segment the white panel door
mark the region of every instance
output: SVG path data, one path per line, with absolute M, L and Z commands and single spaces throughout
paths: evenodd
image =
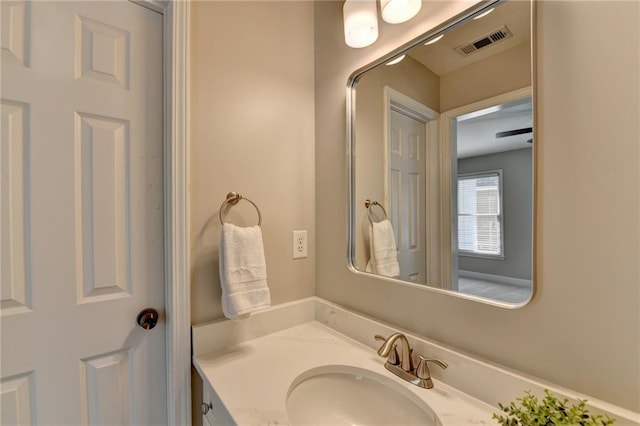
M 426 241 L 425 215 L 426 195 L 425 183 L 426 179 L 426 145 L 425 141 L 426 131 L 425 123 L 401 112 L 391 109 L 389 117 L 389 145 L 388 200 L 390 217 L 395 233 L 398 249 L 398 260 L 400 267 L 400 278 L 419 283 L 425 283 Z
M 1 353 L 1 424 L 91 425 L 166 424 L 165 331 L 162 320 L 153 330 L 144 330 L 135 323 L 138 312 L 148 306 L 164 312 L 164 292 L 162 68 L 162 15 L 129 2 L 2 1 L 2 64 L 1 97 L 2 127 L 1 172 Z

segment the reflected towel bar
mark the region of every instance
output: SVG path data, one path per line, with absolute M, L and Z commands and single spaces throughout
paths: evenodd
M 364 204 L 368 211 L 367 214 L 370 222 L 373 224 L 374 221 L 372 217 L 371 207 L 374 206 L 379 206 L 384 214 L 384 216 L 383 220 L 387 220 L 387 213 L 384 207 L 379 202 L 375 201 L 371 201 L 370 199 L 366 199 Z

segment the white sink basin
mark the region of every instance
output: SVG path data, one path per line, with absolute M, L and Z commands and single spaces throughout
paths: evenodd
M 407 425 L 437 426 L 442 424 L 430 407 L 413 392 L 397 383 L 390 378 L 369 370 L 348 366 L 333 365 L 315 368 L 304 373 L 296 378 L 289 389 L 287 396 L 286 409 L 291 425 Z

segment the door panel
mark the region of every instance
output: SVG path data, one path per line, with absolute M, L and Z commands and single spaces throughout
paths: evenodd
M 8 196 L 2 198 L 0 214 L 3 234 L 1 250 L 3 257 L 1 272 L 2 288 L 1 292 L 0 313 L 14 313 L 28 311 L 31 306 L 31 285 L 28 275 L 28 243 L 26 236 L 28 223 L 25 219 L 26 201 L 26 194 L 25 167 L 29 143 L 26 132 L 28 121 L 28 106 L 22 103 L 2 101 L 1 106 L 1 114 L 2 146 L 0 156 L 2 162 L 1 191 Z
M 137 313 L 145 307 L 164 308 L 164 263 L 162 149 L 162 15 L 128 2 L 2 2 L 2 208 L 1 212 L 2 342 L 2 424 L 166 424 L 165 328 L 162 322 L 147 332 L 135 324 Z
M 389 155 L 389 187 L 388 201 L 390 212 L 390 217 L 396 237 L 401 278 L 420 283 L 425 283 L 426 241 L 425 217 L 426 195 L 425 183 L 426 179 L 426 132 L 425 123 L 396 110 L 391 109 L 389 127 L 390 134 Z

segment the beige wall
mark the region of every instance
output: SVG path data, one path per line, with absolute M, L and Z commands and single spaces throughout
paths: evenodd
M 507 310 L 409 286 L 403 286 L 351 273 L 346 264 L 346 223 L 345 84 L 350 73 L 428 28 L 440 18 L 435 8 L 446 5 L 442 2 L 424 3 L 423 10 L 415 20 L 393 27 L 383 25 L 380 40 L 371 47 L 358 50 L 345 47 L 342 37 L 341 2 L 320 1 L 315 4 L 316 124 L 316 157 L 317 275 L 318 295 L 396 324 L 455 347 L 635 411 L 640 411 L 640 205 L 639 54 L 639 2 L 538 1 L 536 112 L 537 116 L 536 267 L 537 294 L 531 303 L 520 310 Z M 594 37 L 594 29 L 608 37 Z
M 268 279 L 273 305 L 315 294 L 314 91 L 313 39 L 314 35 L 313 6 L 312 2 L 255 2 L 193 1 L 191 13 L 191 243 L 191 323 L 200 323 L 222 317 L 218 263 L 218 250 L 220 233 L 219 208 L 228 191 L 236 191 L 252 199 L 261 209 L 263 217 L 263 233 Z M 309 231 L 309 255 L 308 259 L 292 260 L 292 230 L 305 229 Z M 256 223 L 256 212 L 245 202 L 233 208 L 227 218 L 234 223 L 250 225 Z
M 365 199 L 378 200 L 381 204 L 385 202 L 384 186 L 384 170 L 385 164 L 384 147 L 384 87 L 388 86 L 438 112 L 439 102 L 439 77 L 411 57 L 405 57 L 404 61 L 392 66 L 382 66 L 366 73 L 356 85 L 356 107 L 358 112 L 355 126 L 357 163 L 355 168 L 357 185 L 355 189 L 356 205 L 356 264 L 363 271 L 369 258 L 368 244 L 365 244 L 364 234 L 369 224 L 364 203 Z
M 440 111 L 444 112 L 462 106 L 528 86 L 531 84 L 531 57 L 530 42 L 525 42 L 500 53 L 476 62 L 440 77 Z

